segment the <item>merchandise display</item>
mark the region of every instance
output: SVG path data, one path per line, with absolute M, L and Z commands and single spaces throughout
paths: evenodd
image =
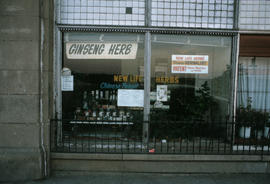
M 117 107 L 117 90 L 92 90 L 88 91 L 84 91 L 83 93 L 82 100 L 82 104 L 80 107 L 76 107 L 76 109 L 74 113 L 74 119 L 76 120 L 97 121 L 117 121 L 121 122 L 125 121 L 132 121 L 133 117 L 131 112 L 129 109 L 121 107 Z

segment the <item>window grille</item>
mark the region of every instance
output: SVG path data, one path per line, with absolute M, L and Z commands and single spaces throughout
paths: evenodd
M 151 26 L 158 27 L 174 27 L 197 28 L 231 29 L 234 27 L 234 0 L 151 0 Z M 60 0 L 60 18 L 58 23 L 62 24 L 79 25 L 104 25 L 127 26 L 145 26 L 145 18 L 146 0 Z
M 270 1 L 268 0 L 240 0 L 240 4 L 239 21 L 239 27 L 240 29 L 265 30 L 270 30 Z
M 234 6 L 234 0 L 152 0 L 152 26 L 167 27 L 175 27 L 206 28 L 231 29 L 233 28 Z
M 60 24 L 85 25 L 104 25 L 137 26 L 143 26 L 145 23 L 145 0 L 61 0 L 60 9 Z

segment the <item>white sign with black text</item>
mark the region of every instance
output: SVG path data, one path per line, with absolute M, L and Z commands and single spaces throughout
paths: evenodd
M 115 43 L 108 43 L 88 42 L 67 42 L 66 45 L 66 55 L 68 59 L 136 59 L 138 44 L 134 42 L 130 43 L 131 42 Z
M 144 105 L 144 90 L 134 89 L 118 89 L 117 101 L 117 105 L 119 106 L 130 107 L 143 107 Z
M 61 90 L 64 91 L 73 91 L 74 89 L 74 79 L 73 75 L 69 75 L 71 76 L 61 76 Z

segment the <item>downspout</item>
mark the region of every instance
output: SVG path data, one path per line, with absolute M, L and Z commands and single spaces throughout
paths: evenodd
M 39 69 L 39 77 L 40 81 L 39 90 L 39 102 L 40 100 L 39 108 L 40 112 L 39 113 L 40 133 L 40 141 L 41 149 L 43 157 L 42 156 L 43 160 L 40 160 L 40 169 L 44 171 L 44 174 L 45 178 L 48 174 L 47 169 L 47 156 L 44 144 L 44 130 L 43 111 L 43 93 L 44 87 L 43 89 L 44 84 L 43 77 L 43 60 L 44 42 L 44 35 L 45 37 L 44 30 L 43 9 L 43 0 L 40 0 L 40 48 Z M 42 168 L 43 167 L 45 168 Z

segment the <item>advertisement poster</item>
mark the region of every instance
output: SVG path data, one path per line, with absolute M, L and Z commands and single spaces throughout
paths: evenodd
M 64 91 L 73 91 L 74 89 L 74 78 L 71 74 L 70 76 L 61 76 L 61 90 Z
M 143 107 L 144 105 L 144 90 L 132 89 L 118 89 L 117 104 L 118 106 L 131 107 Z
M 168 99 L 168 94 L 167 85 L 157 85 L 157 93 L 156 98 L 157 96 L 157 101 L 166 102 Z
M 172 61 L 171 72 L 174 73 L 181 73 L 198 74 L 207 74 L 208 72 L 208 55 L 172 55 Z
M 66 55 L 68 59 L 136 59 L 138 44 L 136 43 L 103 43 L 83 42 L 67 42 L 66 45 Z

